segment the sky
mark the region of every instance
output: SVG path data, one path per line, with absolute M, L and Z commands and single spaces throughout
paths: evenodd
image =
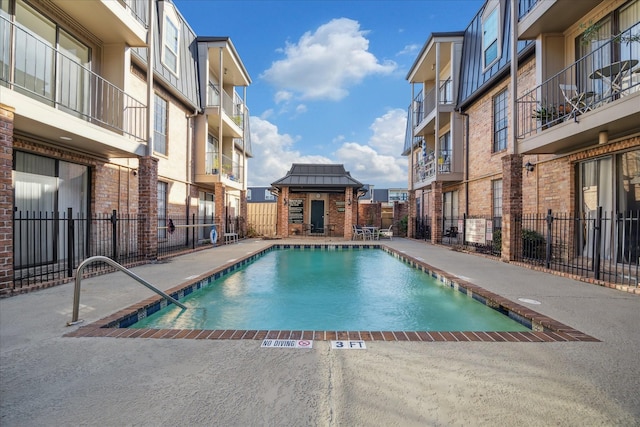
M 354 179 L 377 188 L 408 188 L 408 158 L 401 155 L 404 145 L 408 107 L 411 101 L 411 86 L 405 77 L 432 32 L 464 31 L 485 0 L 326 0 L 320 1 L 308 0 L 244 0 L 224 1 L 202 0 L 173 0 L 197 36 L 229 36 L 252 80 L 245 101 L 250 111 L 252 157 L 248 163 L 248 187 L 268 186 L 285 175 L 293 163 L 341 163 Z

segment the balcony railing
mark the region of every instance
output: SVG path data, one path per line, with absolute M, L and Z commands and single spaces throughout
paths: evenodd
M 427 91 L 423 96 L 423 92 L 421 91 L 415 96 L 412 104 L 414 111 L 413 111 L 415 120 L 414 125 L 419 126 L 424 119 L 436 108 L 436 95 L 439 104 L 453 104 L 452 80 L 450 79 L 442 81 L 438 90 L 434 87 Z
M 224 91 L 222 91 L 222 103 L 221 101 L 219 85 L 210 82 L 208 88 L 208 106 L 222 106 L 222 109 L 226 115 L 232 119 L 237 126 L 244 130 L 244 103 L 242 99 L 238 94 L 234 92 L 233 97 Z
M 520 20 L 525 16 L 528 14 L 538 1 L 539 0 L 519 0 L 519 7 L 518 12 L 519 10 L 518 19 Z
M 239 162 L 235 162 L 227 156 L 223 155 L 221 156 L 222 162 L 219 161 L 219 156 L 217 152 L 206 152 L 206 158 L 205 173 L 209 175 L 219 175 L 232 181 L 243 183 L 244 171 L 243 167 Z
M 640 89 L 640 70 L 637 66 L 640 59 L 640 42 L 634 40 L 640 31 L 640 23 L 606 42 L 589 54 L 580 59 L 519 98 L 517 102 L 517 110 L 518 138 L 524 138 L 567 120 L 576 120 L 579 115 L 592 111 L 630 95 Z
M 122 0 L 126 9 L 141 23 L 146 27 L 148 27 L 148 0 Z
M 10 88 L 67 113 L 118 133 L 128 135 L 142 141 L 146 140 L 146 106 L 100 76 L 79 63 L 74 59 L 17 25 L 0 16 L 0 32 L 3 42 L 0 46 L 0 84 Z
M 436 156 L 434 151 L 432 151 L 422 156 L 414 167 L 413 176 L 413 182 L 417 183 L 429 181 L 435 178 L 436 174 L 448 174 L 452 172 L 451 161 L 452 154 L 451 150 L 440 150 L 440 155 Z

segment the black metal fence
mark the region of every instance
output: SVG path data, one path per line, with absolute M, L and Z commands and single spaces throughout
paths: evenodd
M 158 218 L 158 256 L 162 257 L 186 251 L 193 250 L 199 247 L 212 244 L 211 239 L 217 239 L 217 244 L 224 243 L 223 235 L 225 231 L 231 231 L 237 233 L 239 238 L 244 238 L 244 217 L 228 217 L 223 220 L 225 226 L 221 228 L 221 224 L 217 223 L 215 217 L 211 215 L 204 217 L 199 217 L 194 214 L 189 217 L 185 217 L 181 218 L 175 217 L 164 219 Z M 211 231 L 215 228 L 215 235 L 211 235 Z
M 601 207 L 587 215 L 578 216 L 549 211 L 545 214 L 531 214 L 519 216 L 515 221 L 515 227 L 522 233 L 513 251 L 515 261 L 615 284 L 638 286 L 640 269 L 640 211 L 612 212 L 603 212 Z M 442 218 L 442 236 L 438 243 L 450 246 L 459 245 L 474 251 L 494 256 L 501 256 L 502 240 L 502 217 L 470 217 L 464 216 L 460 218 Z M 421 239 L 431 239 L 431 218 L 426 217 L 417 220 L 415 237 Z
M 545 214 L 524 215 L 518 219 L 522 233 L 521 246 L 516 252 L 523 262 L 540 265 L 550 269 L 618 284 L 638 286 L 640 267 L 640 211 L 606 212 L 600 207 L 589 216 L 581 217 L 555 213 L 550 210 Z
M 431 240 L 431 218 L 427 216 L 415 219 L 414 230 L 414 236 L 416 239 Z
M 63 282 L 73 278 L 76 267 L 84 260 L 90 257 L 99 255 L 106 256 L 125 266 L 148 261 L 148 256 L 142 247 L 141 239 L 147 226 L 145 218 L 137 215 L 119 214 L 115 210 L 110 214 L 96 214 L 89 218 L 70 209 L 63 213 L 15 211 L 13 219 L 14 269 L 13 288 L 17 289 L 45 282 Z M 158 219 L 157 256 L 164 257 L 192 250 L 202 246 L 211 244 L 211 231 L 215 222 L 212 216 L 203 218 L 193 215 L 186 218 Z M 232 226 L 240 238 L 244 237 L 244 219 L 240 217 L 230 217 L 224 220 L 228 231 Z M 112 267 L 104 263 L 97 262 L 86 267 L 85 272 L 92 274 L 114 271 Z M 222 235 L 223 231 L 219 224 L 216 228 L 218 237 Z
M 13 222 L 14 262 L 14 288 L 20 288 L 37 283 L 62 280 L 73 277 L 74 269 L 86 258 L 98 255 L 106 256 L 124 265 L 129 265 L 144 259 L 144 255 L 139 249 L 140 230 L 144 227 L 145 219 L 135 215 L 119 214 L 115 210 L 110 214 L 98 214 L 90 218 L 74 213 L 70 209 L 63 213 L 15 211 Z M 110 267 L 103 263 L 96 263 L 87 267 L 87 272 L 110 271 Z
M 219 225 L 215 225 L 215 219 L 213 215 L 205 217 L 198 217 L 194 214 L 189 217 L 173 217 L 168 219 L 158 218 L 158 256 L 163 257 L 182 252 L 196 249 L 201 246 L 211 244 L 211 231 L 214 227 L 219 236 Z

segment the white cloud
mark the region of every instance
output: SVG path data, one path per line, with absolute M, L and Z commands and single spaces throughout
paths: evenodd
M 339 145 L 337 149 L 327 157 L 323 155 L 306 155 L 301 153 L 299 144 L 306 142 L 287 134 L 280 134 L 277 127 L 268 121 L 257 117 L 251 117 L 253 159 L 249 160 L 249 186 L 266 186 L 285 175 L 293 163 L 333 163 L 344 164 L 346 170 L 350 172 L 353 178 L 365 184 L 373 184 L 378 188 L 407 186 L 407 159 L 400 154 L 404 145 L 404 136 L 406 121 L 406 113 L 401 109 L 392 109 L 375 119 L 370 127 L 373 133 L 366 143 L 346 141 L 344 135 L 337 135 L 332 142 Z
M 407 158 L 400 155 L 403 149 L 406 123 L 406 113 L 401 109 L 390 109 L 383 116 L 376 118 L 370 127 L 373 133 L 366 144 L 354 142 L 346 142 L 334 153 L 338 162 L 344 164 L 346 169 L 351 172 L 352 176 L 365 184 L 372 184 L 378 188 L 393 187 L 406 187 L 408 179 L 408 166 Z
M 421 47 L 420 45 L 416 44 L 409 44 L 411 45 L 406 45 L 401 51 L 397 53 L 397 56 L 404 55 L 412 55 L 416 53 Z
M 281 91 L 293 92 L 301 99 L 317 99 L 340 100 L 348 94 L 348 88 L 361 82 L 365 77 L 375 74 L 391 74 L 398 66 L 392 61 L 381 62 L 368 50 L 369 44 L 365 31 L 361 30 L 358 22 L 347 18 L 338 18 L 320 26 L 314 33 L 306 32 L 297 43 L 287 43 L 284 49 L 285 58 L 274 62 L 261 76 Z
M 337 163 L 343 163 L 353 178 L 365 184 L 372 184 L 379 188 L 384 188 L 390 186 L 407 187 L 407 160 L 398 156 L 384 155 L 377 152 L 370 146 L 366 145 L 362 145 L 354 142 L 346 142 L 336 152 Z
M 287 102 L 291 100 L 293 96 L 292 92 L 282 90 L 277 92 L 276 93 L 274 97 L 274 101 L 278 104 L 282 102 Z
M 297 139 L 287 134 L 280 134 L 277 127 L 273 124 L 260 118 L 251 116 L 251 141 L 253 153 L 253 158 L 249 160 L 248 186 L 268 186 L 276 180 L 285 176 L 293 163 L 332 163 L 329 158 L 317 155 L 303 155 L 294 147 Z
M 406 120 L 407 112 L 401 109 L 393 109 L 388 111 L 381 117 L 376 118 L 374 122 L 370 127 L 373 132 L 373 136 L 369 139 L 369 144 L 380 153 L 385 155 L 398 156 L 404 146 L 404 141 L 406 129 Z

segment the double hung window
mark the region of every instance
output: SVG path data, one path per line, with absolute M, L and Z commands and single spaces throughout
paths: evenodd
M 508 111 L 507 107 L 508 103 L 508 93 L 506 89 L 495 96 L 493 100 L 493 153 L 505 150 L 507 148 L 508 126 Z

